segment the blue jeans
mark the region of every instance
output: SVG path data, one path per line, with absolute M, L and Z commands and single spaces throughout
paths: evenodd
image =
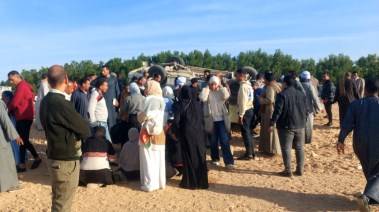
M 96 124 L 96 126 L 100 126 L 104 127 L 106 131 L 106 136 L 105 134 L 107 141 L 108 139 L 111 143 L 112 142 L 109 131 L 107 122 L 103 122 L 97 121 Z M 96 134 L 95 133 L 94 127 L 92 127 L 92 135 Z
M 221 148 L 225 165 L 227 165 L 234 164 L 234 160 L 230 150 L 229 137 L 227 131 L 226 132 L 224 121 L 217 121 L 215 122 L 214 123 L 213 132 L 211 136 L 211 140 L 210 144 L 211 154 L 212 161 L 218 161 L 220 160 L 218 144 L 218 141 L 220 141 Z
M 283 160 L 286 172 L 290 172 L 292 171 L 291 166 L 291 151 L 293 146 L 295 147 L 296 159 L 297 164 L 296 169 L 296 171 L 303 172 L 304 168 L 304 154 L 305 132 L 305 128 L 300 128 L 302 129 L 278 129 L 278 134 L 280 142 L 282 153 Z
M 254 154 L 253 147 L 253 142 L 251 134 L 251 124 L 253 120 L 254 116 L 254 112 L 253 108 L 247 110 L 246 111 L 243 117 L 243 123 L 240 127 L 241 129 L 241 133 L 243 138 L 246 151 L 246 154 L 250 156 Z

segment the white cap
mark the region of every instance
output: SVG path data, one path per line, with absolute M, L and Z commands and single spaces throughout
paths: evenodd
M 304 71 L 300 74 L 300 78 L 308 80 L 311 78 L 311 75 L 309 71 Z

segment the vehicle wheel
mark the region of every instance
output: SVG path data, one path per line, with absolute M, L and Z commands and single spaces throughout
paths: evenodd
M 153 77 L 155 74 L 159 74 L 161 77 L 161 83 L 160 81 L 161 86 L 164 86 L 167 82 L 167 75 L 165 70 L 162 66 L 158 65 L 155 65 L 151 66 L 148 72 L 149 72 L 149 76 Z
M 250 77 L 249 81 L 251 78 L 251 80 L 255 80 L 256 79 L 256 75 L 258 74 L 257 70 L 252 67 L 246 66 L 241 69 L 245 70 L 249 75 L 249 79 Z
M 240 85 L 238 81 L 234 79 L 231 79 L 226 82 L 228 83 L 231 93 L 229 100 L 230 104 L 236 105 L 237 103 L 238 92 L 239 90 Z
M 170 63 L 175 62 L 181 65 L 185 65 L 185 63 L 183 59 L 181 57 L 177 56 L 172 56 L 168 59 L 167 63 Z

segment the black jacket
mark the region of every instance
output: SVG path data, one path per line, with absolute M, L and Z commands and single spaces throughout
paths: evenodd
M 275 102 L 275 106 L 273 114 L 270 123 L 271 127 L 276 123 L 276 128 L 281 129 L 298 129 L 305 128 L 307 115 L 306 110 L 306 96 L 302 92 L 298 90 L 293 86 L 289 86 L 277 95 Z
M 88 124 L 75 109 L 72 103 L 66 100 L 63 94 L 49 92 L 43 99 L 41 102 L 40 111 L 41 122 L 44 129 L 47 140 L 47 158 L 49 159 L 70 161 L 71 160 L 78 160 L 79 158 L 78 150 L 80 149 L 80 139 L 84 140 L 85 138 L 89 137 L 89 128 Z
M 332 81 L 328 80 L 324 82 L 321 93 L 321 98 L 322 100 L 326 100 L 330 103 L 332 103 L 334 101 L 335 95 L 335 91 L 336 89 Z

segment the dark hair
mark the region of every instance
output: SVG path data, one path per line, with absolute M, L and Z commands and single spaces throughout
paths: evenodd
M 52 65 L 48 70 L 48 82 L 52 88 L 54 88 L 60 84 L 63 83 L 64 80 L 67 75 L 67 73 L 63 66 L 56 65 Z
M 256 80 L 263 78 L 264 78 L 263 74 L 259 73 L 256 75 Z
M 331 76 L 330 75 L 329 70 L 325 70 L 322 74 L 323 75 Z
M 138 81 L 138 77 L 137 76 L 133 76 L 130 81 L 130 83 Z
M 192 78 L 191 80 L 191 84 L 197 83 L 198 81 L 198 79 L 196 78 Z
M 88 81 L 90 81 L 90 78 L 88 77 L 83 77 L 83 78 L 79 80 L 78 84 L 80 85 L 78 86 L 83 86 L 83 84 L 84 84 Z
M 14 96 L 12 91 L 6 90 L 7 91 L 3 91 L 2 94 L 3 95 L 9 98 L 9 100 L 12 100 L 13 99 L 13 95 Z
M 234 73 L 246 75 L 247 73 L 245 69 L 241 68 L 237 69 L 238 70 Z
M 210 75 L 211 71 L 207 69 L 208 70 L 204 70 L 204 74 L 207 73 L 209 73 Z
M 209 82 L 210 78 L 214 75 L 212 75 L 211 74 L 206 77 L 206 82 Z
M 372 94 L 378 92 L 379 92 L 379 80 L 374 78 L 370 78 L 372 79 L 367 79 L 366 81 L 365 88 L 366 92 Z
M 43 79 L 47 79 L 48 75 L 46 74 L 42 74 L 41 78 Z
M 98 88 L 104 84 L 106 81 L 107 83 L 107 79 L 105 78 L 99 78 L 96 83 L 96 88 Z
M 101 69 L 105 68 L 109 70 L 109 66 L 105 64 L 106 65 L 103 65 L 99 68 Z
M 267 72 L 266 74 L 265 72 L 264 78 L 269 82 L 271 82 L 275 80 L 275 77 L 273 73 L 269 72 Z
M 99 126 L 95 127 L 95 132 L 94 137 L 97 138 L 105 138 L 106 130 L 103 126 Z
M 8 73 L 8 77 L 15 76 L 16 75 L 21 77 L 21 76 L 18 71 L 14 70 L 13 70 Z
M 92 77 L 96 76 L 93 72 L 92 74 L 88 74 L 87 76 L 88 78 L 92 78 Z
M 293 78 L 294 79 L 296 79 L 297 75 L 297 74 L 294 70 L 290 70 L 287 74 L 289 76 Z
M 158 76 L 160 76 L 162 77 L 159 73 L 155 73 L 153 76 L 153 78 L 158 78 Z
M 358 74 L 358 71 L 352 71 L 352 74 Z
M 286 75 L 283 80 L 284 84 L 285 82 L 287 86 L 291 86 L 295 85 L 295 79 L 292 78 L 294 77 L 290 75 Z
M 345 73 L 345 77 L 351 77 L 352 73 L 349 71 Z

